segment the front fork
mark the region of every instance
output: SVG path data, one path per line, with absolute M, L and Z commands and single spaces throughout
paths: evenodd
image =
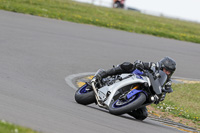
M 96 87 L 95 86 L 96 79 L 94 77 L 91 81 L 91 83 L 93 90 L 94 91 L 96 100 L 99 107 L 106 108 L 107 110 L 107 106 L 104 105 L 102 101 L 98 95 L 98 92 L 96 91 L 98 91 Z

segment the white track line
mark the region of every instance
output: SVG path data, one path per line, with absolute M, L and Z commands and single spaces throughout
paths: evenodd
M 82 73 L 74 74 L 70 75 L 65 78 L 66 83 L 71 87 L 76 90 L 77 90 L 77 87 L 73 84 L 73 80 L 76 78 L 81 77 L 92 75 L 96 74 L 93 72 L 85 72 L 87 73 Z
M 200 79 L 187 78 L 179 77 L 172 77 L 172 79 L 179 79 L 192 81 L 200 81 Z

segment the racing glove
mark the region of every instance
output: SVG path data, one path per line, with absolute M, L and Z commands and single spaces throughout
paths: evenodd
M 165 85 L 163 89 L 163 91 L 169 93 L 173 92 L 173 89 L 171 88 L 172 82 L 170 79 Z
M 136 68 L 141 71 L 145 70 L 144 69 L 144 66 L 142 61 L 138 60 L 137 59 L 134 63 L 135 67 Z
M 160 101 L 164 101 L 165 97 L 166 97 L 166 93 L 162 93 L 164 94 L 162 95 Z
M 160 101 L 158 96 L 156 94 L 154 97 L 155 101 L 154 99 L 154 104 L 159 104 Z
M 148 70 L 150 71 L 148 72 L 156 72 L 154 71 L 158 69 L 156 64 L 152 62 L 143 62 L 139 60 L 137 60 L 134 62 L 135 68 L 136 68 L 140 70 L 145 70 L 143 69 Z

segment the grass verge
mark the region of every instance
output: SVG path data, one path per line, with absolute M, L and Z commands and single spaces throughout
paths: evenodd
M 130 32 L 142 33 L 162 37 L 171 38 L 179 40 L 187 41 L 191 42 L 200 43 L 200 24 L 196 23 L 189 22 L 176 20 L 172 19 L 168 19 L 163 17 L 158 17 L 147 15 L 142 14 L 138 12 L 116 9 L 94 6 L 93 5 L 74 2 L 70 0 L 0 0 L 0 9 L 16 12 L 24 13 L 34 15 L 70 21 L 79 23 L 90 24 L 105 27 L 116 29 L 123 30 Z
M 35 131 L 34 131 L 28 128 L 26 128 L 12 124 L 7 122 L 3 120 L 1 120 L 0 123 L 0 133 L 40 133 Z
M 164 101 L 157 105 L 153 105 L 151 106 L 162 112 L 168 112 L 164 114 L 161 114 L 165 117 L 168 117 L 171 113 L 177 120 L 178 116 L 179 118 L 184 118 L 190 120 L 190 122 L 193 122 L 194 126 L 192 127 L 198 128 L 196 129 L 200 130 L 200 101 L 200 83 L 195 83 L 191 84 L 173 84 L 173 86 L 174 92 L 167 95 Z M 179 122 L 183 122 L 185 120 L 183 119 L 179 119 L 178 123 Z M 188 125 L 189 122 L 188 121 L 183 124 Z

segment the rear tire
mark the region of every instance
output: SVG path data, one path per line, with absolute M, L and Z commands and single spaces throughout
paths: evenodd
M 133 110 L 134 110 L 144 103 L 146 101 L 146 97 L 144 93 L 139 93 L 134 96 L 136 97 L 131 100 L 133 101 L 130 101 L 130 102 L 120 106 L 117 105 L 118 100 L 119 102 L 118 98 L 116 101 L 110 103 L 109 108 L 109 112 L 112 114 L 116 115 L 120 115 L 125 113 L 130 112 Z
M 95 102 L 96 101 L 94 91 L 93 90 L 87 91 L 86 90 L 87 87 L 91 87 L 87 85 L 87 84 L 85 85 L 84 85 L 78 89 L 75 93 L 75 99 L 77 103 L 85 105 L 91 104 Z

